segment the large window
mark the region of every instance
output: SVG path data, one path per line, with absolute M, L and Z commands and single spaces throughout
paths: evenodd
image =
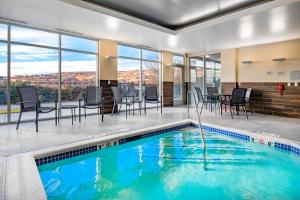
M 206 92 L 206 87 L 217 87 L 220 92 L 221 88 L 221 69 L 220 58 L 220 54 L 215 54 L 205 55 L 205 63 L 204 60 L 204 56 L 190 58 L 190 80 L 191 86 L 190 90 L 194 91 L 194 87 L 200 87 L 204 95 Z
M 54 100 L 58 100 L 59 104 L 74 104 L 78 105 L 78 100 L 84 93 L 86 86 L 97 84 L 97 67 L 98 41 L 89 39 L 28 28 L 4 24 L 0 24 L 0 92 L 0 117 L 3 122 L 4 117 L 1 114 L 5 114 L 7 120 L 7 113 L 11 121 L 16 121 L 18 116 L 20 99 L 17 90 L 17 86 L 35 86 L 38 90 L 39 98 L 44 106 L 53 106 Z M 30 119 L 34 119 L 34 113 L 24 113 L 22 120 Z M 10 60 L 10 77 L 7 76 L 7 60 Z M 53 117 L 53 113 L 41 115 L 44 118 Z M 7 90 L 6 88 L 10 88 L 10 97 L 7 102 Z M 10 45 L 10 52 L 7 52 L 7 45 Z M 7 36 L 8 30 L 10 28 L 10 37 Z M 70 115 L 70 113 L 61 113 L 64 115 Z M 11 108 L 9 114 L 7 110 L 9 107 Z M 8 80 L 10 80 L 9 87 L 7 85 Z M 10 106 L 6 105 L 10 100 Z M 7 55 L 10 55 L 10 59 L 8 59 Z M 6 43 L 2 40 L 8 40 Z
M 136 96 L 141 98 L 144 94 L 144 88 L 148 85 L 157 86 L 160 93 L 160 74 L 161 56 L 161 52 L 129 46 L 123 45 L 118 45 L 118 84 L 122 87 L 128 84 L 132 84 L 136 89 Z
M 15 26 L 11 26 L 11 41 L 23 43 L 39 45 L 53 47 L 58 47 L 59 45 L 59 35 L 55 33 L 53 33 L 25 28 Z
M 195 87 L 199 87 L 203 92 L 204 90 L 204 63 L 202 58 L 190 58 L 190 77 L 191 89 L 193 92 Z
M 58 98 L 58 56 L 59 55 L 57 50 L 36 47 L 11 44 L 11 76 L 10 80 L 11 82 L 10 86 L 11 98 L 11 109 L 16 111 L 19 107 L 19 103 L 20 101 L 17 89 L 18 86 L 35 86 L 38 90 L 39 97 L 40 101 L 49 106 L 54 106 L 53 101 Z M 34 119 L 35 115 L 34 113 L 24 113 L 22 120 L 23 119 Z M 18 116 L 16 112 L 11 115 L 12 121 L 17 120 Z M 49 117 L 49 115 L 54 116 L 50 113 L 48 114 L 41 115 L 41 117 Z
M 7 92 L 8 91 L 7 80 L 7 43 L 1 43 L 0 41 L 0 123 L 6 122 L 8 120 L 8 116 L 7 95 L 8 97 Z
M 207 58 L 206 63 L 206 86 L 212 86 L 217 87 L 220 91 L 221 79 L 221 66 L 219 61 L 212 60 L 208 60 Z
M 92 54 L 79 53 L 70 51 L 62 51 L 62 59 L 61 78 L 62 82 L 61 89 L 61 96 L 62 104 L 77 104 L 79 98 L 83 97 L 83 95 L 87 86 L 96 85 L 97 78 L 96 74 L 97 62 L 97 56 Z M 62 115 L 70 115 L 69 110 L 62 110 Z M 95 109 L 88 109 L 87 112 L 95 112 Z

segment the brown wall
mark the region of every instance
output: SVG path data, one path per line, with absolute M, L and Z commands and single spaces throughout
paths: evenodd
M 287 84 L 284 84 L 284 90 L 281 96 L 278 90 L 278 83 L 276 82 L 271 83 L 261 82 L 242 82 L 239 87 L 244 88 L 253 88 L 253 94 L 251 100 L 253 107 L 253 111 L 258 113 L 290 117 L 300 118 L 300 87 L 287 87 Z M 234 82 L 227 82 L 222 84 L 222 92 L 231 92 L 235 86 Z
M 169 107 L 173 106 L 173 82 L 163 82 L 163 106 L 165 107 Z
M 104 113 L 110 113 L 112 112 L 113 104 L 113 96 L 112 92 L 111 87 L 116 86 L 118 86 L 118 82 L 115 80 L 100 80 L 100 85 L 103 89 L 103 97 L 105 100 L 104 109 Z M 115 111 L 117 111 L 117 107 L 116 106 Z
M 222 65 L 222 90 L 225 92 L 231 92 L 237 83 L 239 83 L 239 87 L 250 87 L 254 89 L 253 105 L 254 103 L 255 112 L 267 114 L 291 117 L 299 117 L 299 110 L 300 86 L 287 86 L 287 82 L 290 82 L 290 72 L 293 71 L 300 70 L 300 40 L 289 41 L 260 45 L 226 50 L 222 51 L 221 63 Z M 279 83 L 285 84 L 285 90 L 282 95 L 278 94 L 277 87 Z M 286 58 L 286 60 L 281 62 L 275 62 L 271 60 L 276 58 Z M 247 60 L 251 60 L 250 65 L 242 62 Z

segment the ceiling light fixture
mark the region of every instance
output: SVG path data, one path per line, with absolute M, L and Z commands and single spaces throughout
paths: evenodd
M 119 22 L 118 19 L 114 17 L 108 16 L 105 23 L 106 23 L 106 26 L 111 30 L 117 30 L 119 26 Z
M 178 43 L 177 38 L 177 36 L 173 35 L 169 35 L 167 40 L 169 45 L 169 46 L 174 47 L 178 46 L 177 45 L 177 41 Z
M 286 28 L 286 11 L 285 7 L 280 7 L 276 8 L 271 11 L 270 22 L 270 28 L 273 34 L 274 33 L 279 33 L 283 32 Z
M 253 25 L 253 21 L 252 16 L 248 16 L 243 18 L 242 18 L 240 22 L 240 37 L 243 39 L 248 39 L 252 37 L 254 29 Z

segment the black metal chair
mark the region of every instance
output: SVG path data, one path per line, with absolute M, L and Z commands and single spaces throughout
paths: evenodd
M 54 100 L 55 104 L 55 107 L 43 107 L 42 108 L 41 103 L 38 98 L 38 93 L 36 88 L 32 86 L 26 86 L 24 87 L 17 87 L 18 92 L 20 97 L 20 111 L 16 129 L 18 130 L 22 115 L 23 112 L 31 112 L 35 111 L 36 114 L 35 119 L 36 128 L 36 132 L 38 132 L 38 122 L 39 114 L 42 113 L 48 113 L 54 111 L 55 111 L 55 124 L 56 126 L 58 122 L 57 111 L 57 100 Z
M 230 101 L 230 109 L 232 120 L 233 118 L 233 111 L 232 107 L 235 107 L 238 114 L 239 108 L 241 105 L 243 109 L 246 114 L 248 120 L 248 114 L 246 108 L 245 96 L 246 94 L 247 89 L 243 88 L 234 88 L 232 94 Z
M 111 114 L 113 115 L 116 105 L 118 108 L 119 104 L 120 106 L 118 109 L 118 113 L 119 113 L 123 104 L 125 104 L 126 118 L 127 116 L 127 109 L 129 105 L 129 111 L 130 109 L 130 105 L 131 107 L 134 103 L 133 104 L 133 99 L 134 97 L 127 96 L 123 97 L 121 90 L 121 88 L 119 87 L 111 87 L 111 88 L 113 95 L 113 100 L 114 102 L 112 112 Z
M 247 91 L 245 97 L 245 103 L 249 105 L 250 109 L 250 110 L 253 116 L 253 112 L 251 98 L 253 89 L 251 88 L 247 88 Z
M 205 94 L 204 96 L 201 90 L 199 87 L 195 87 L 196 92 L 197 96 L 197 102 L 195 102 L 197 107 L 198 107 L 201 102 L 201 106 L 200 113 L 201 115 L 204 105 L 207 110 L 207 105 L 210 104 L 214 103 L 213 102 L 210 98 L 209 100 Z
M 143 102 L 138 95 L 139 95 L 136 91 L 135 87 L 133 86 L 135 85 L 129 84 L 128 83 L 127 90 L 127 94 L 125 95 L 130 96 L 133 98 L 133 115 L 134 113 L 134 107 L 135 103 L 138 103 L 139 105 L 139 112 L 141 116 L 142 102 Z
M 220 98 L 219 100 L 219 96 L 215 96 L 217 93 L 218 95 L 218 88 L 216 87 L 209 87 L 205 88 L 207 89 L 207 98 L 210 102 L 210 108 L 212 112 L 212 107 L 213 103 L 215 105 L 215 109 L 216 109 L 216 105 L 219 103 L 221 103 Z
M 208 96 L 216 94 L 218 94 L 218 88 L 216 87 L 207 87 L 207 94 Z
M 79 99 L 79 122 L 81 122 L 81 108 L 84 108 L 84 115 L 86 119 L 86 109 L 98 109 L 98 114 L 100 114 L 99 109 L 101 110 L 102 120 L 103 123 L 104 115 L 104 100 L 102 92 L 103 91 L 102 87 L 92 86 L 88 86 L 86 90 L 86 92 L 83 99 L 85 104 L 81 105 L 82 98 Z
M 157 109 L 158 111 L 158 107 L 160 103 L 161 111 L 161 115 L 162 113 L 162 99 L 161 95 L 159 98 L 157 87 L 155 86 L 145 86 L 145 90 L 144 103 L 144 111 L 146 115 L 146 108 L 147 110 L 146 104 L 148 103 L 153 104 L 157 104 Z

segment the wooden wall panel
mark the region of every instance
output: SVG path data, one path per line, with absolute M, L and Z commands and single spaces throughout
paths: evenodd
M 118 81 L 114 80 L 100 80 L 100 86 L 103 87 L 103 97 L 105 98 L 104 109 L 104 113 L 110 113 L 112 112 L 113 104 L 113 95 L 111 89 L 111 87 L 116 86 L 118 86 Z M 117 111 L 117 107 L 116 106 L 115 111 Z
M 263 83 L 259 82 L 257 83 L 253 83 L 242 82 L 239 87 L 244 88 L 253 88 L 253 96 L 251 99 L 253 106 L 254 112 L 272 115 L 275 115 L 289 117 L 300 118 L 300 87 L 296 87 L 292 86 L 288 87 L 287 84 L 284 84 L 284 90 L 282 96 L 277 89 L 278 83 L 274 82 L 275 83 Z M 222 91 L 226 92 L 230 92 L 234 87 L 235 83 L 222 83 Z
M 172 107 L 174 105 L 173 102 L 173 82 L 163 82 L 163 106 L 166 107 Z

